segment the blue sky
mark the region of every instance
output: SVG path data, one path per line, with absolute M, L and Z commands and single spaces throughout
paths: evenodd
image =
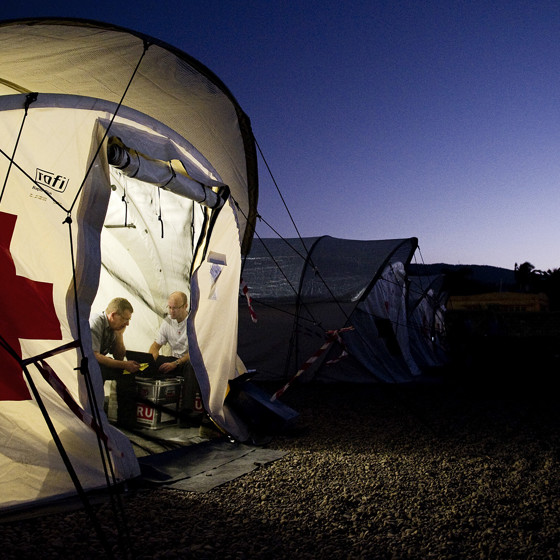
M 92 2 L 23 2 L 18 6 L 0 6 L 0 18 L 51 16 L 79 17 L 110 22 L 149 34 L 184 50 L 214 71 L 227 85 L 251 119 L 255 136 L 301 236 L 324 235 L 355 239 L 418 237 L 423 261 L 456 264 L 488 264 L 512 269 L 515 262 L 529 261 L 539 269 L 560 268 L 560 155 L 560 2 L 470 2 L 280 1 L 98 1 Z M 260 160 L 260 236 L 275 236 L 268 223 L 283 236 L 293 237 L 297 234 L 262 160 Z

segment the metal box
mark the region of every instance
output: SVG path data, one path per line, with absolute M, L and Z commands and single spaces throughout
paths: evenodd
M 175 425 L 178 423 L 178 403 L 169 403 L 163 402 L 150 404 L 137 402 L 137 423 L 142 427 L 146 427 L 150 429 L 158 429 Z
M 136 377 L 137 392 L 137 396 L 142 399 L 149 400 L 154 402 L 158 401 L 169 402 L 169 403 L 178 402 L 180 398 L 183 381 L 183 377 L 178 377 L 163 379 L 137 378 Z
M 178 423 L 178 414 L 183 382 L 182 378 L 158 379 L 137 379 L 137 421 L 139 425 L 153 429 L 157 429 L 174 425 Z

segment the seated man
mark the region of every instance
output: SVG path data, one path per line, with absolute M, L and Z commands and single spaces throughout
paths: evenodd
M 90 327 L 92 338 L 92 349 L 100 367 L 103 380 L 117 380 L 117 425 L 123 428 L 133 429 L 136 425 L 136 391 L 135 374 L 140 370 L 140 364 L 135 361 L 124 360 L 126 351 L 123 338 L 124 332 L 130 321 L 133 310 L 132 306 L 125 298 L 114 298 L 108 305 L 105 311 L 90 315 Z
M 153 356 L 160 373 L 167 375 L 175 375 L 184 377 L 181 409 L 179 415 L 181 426 L 198 425 L 202 417 L 202 410 L 196 410 L 195 404 L 196 396 L 200 391 L 194 371 L 190 363 L 187 335 L 188 298 L 184 292 L 173 292 L 168 299 L 168 316 L 163 320 L 155 339 L 151 345 L 149 351 Z M 159 351 L 165 344 L 169 344 L 171 351 L 171 357 L 159 356 Z

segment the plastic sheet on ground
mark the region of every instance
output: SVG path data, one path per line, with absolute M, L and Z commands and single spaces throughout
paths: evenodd
M 139 458 L 143 483 L 148 486 L 164 485 L 172 489 L 204 493 L 216 487 L 246 474 L 266 464 L 278 460 L 287 454 L 283 451 L 263 448 L 232 442 L 226 439 L 219 439 L 185 447 L 154 455 Z

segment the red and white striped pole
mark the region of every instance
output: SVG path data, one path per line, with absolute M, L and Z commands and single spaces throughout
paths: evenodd
M 339 330 L 331 330 L 326 332 L 326 341 L 303 365 L 289 381 L 271 397 L 270 401 L 273 402 L 282 396 L 295 380 L 305 372 L 331 345 L 335 341 L 340 340 L 340 333 L 346 331 L 353 330 L 353 327 L 347 327 Z
M 242 292 L 245 296 L 247 300 L 248 306 L 252 321 L 255 323 L 257 322 L 257 316 L 252 306 L 252 300 L 249 294 L 249 289 L 245 281 L 241 278 L 241 286 Z

